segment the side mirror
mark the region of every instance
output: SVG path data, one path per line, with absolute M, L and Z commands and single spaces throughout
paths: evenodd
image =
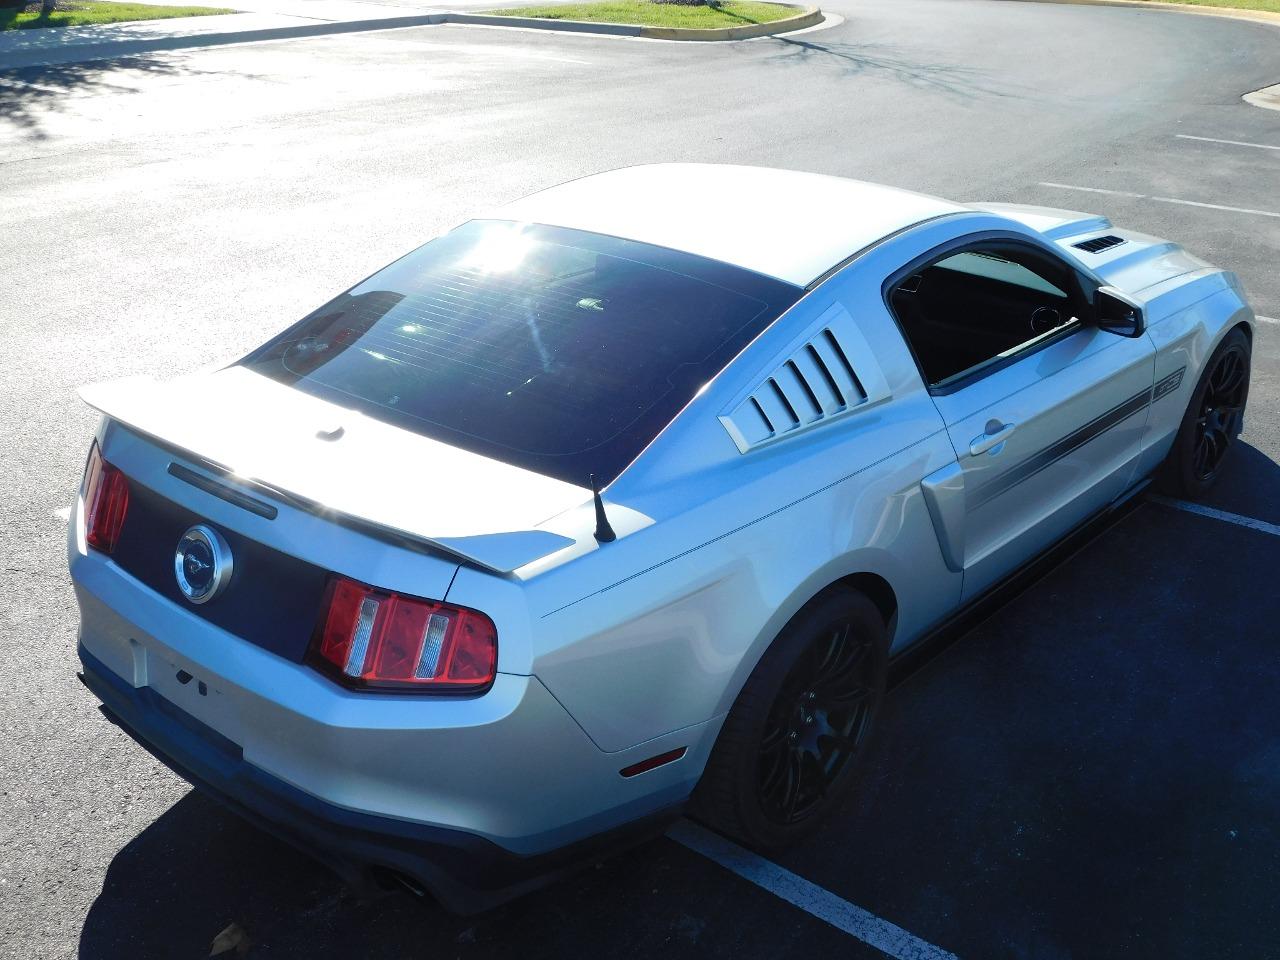
M 1096 324 L 1101 329 L 1124 337 L 1135 338 L 1141 336 L 1145 328 L 1145 321 L 1142 306 L 1123 292 L 1111 286 L 1100 286 L 1095 293 L 1094 303 Z

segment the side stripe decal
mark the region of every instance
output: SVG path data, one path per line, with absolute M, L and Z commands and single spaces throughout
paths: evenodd
M 1100 435 L 1177 389 L 1181 382 L 1185 366 L 1164 378 L 1153 386 L 1135 395 L 1054 443 L 1029 457 L 1016 466 L 994 478 L 975 491 L 968 509 L 974 509 L 1007 492 Z

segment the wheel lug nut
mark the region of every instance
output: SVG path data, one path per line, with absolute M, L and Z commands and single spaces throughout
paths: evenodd
M 798 734 L 795 730 L 789 733 L 789 739 L 794 740 L 798 739 Z

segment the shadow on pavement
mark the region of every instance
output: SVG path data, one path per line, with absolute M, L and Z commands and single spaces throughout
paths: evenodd
M 1209 506 L 1275 524 L 1280 524 L 1280 466 L 1267 454 L 1241 439 L 1233 445 L 1227 456 L 1222 477 L 1211 493 L 1203 502 Z M 1251 407 L 1250 416 L 1262 416 L 1261 412 L 1255 413 Z
M 326 869 L 193 791 L 165 812 L 116 854 L 82 928 L 78 951 L 81 960 L 139 960 L 209 957 L 213 939 L 234 923 L 247 939 L 242 953 L 228 952 L 223 957 L 389 960 L 409 957 L 518 958 L 689 958 L 785 955 L 792 944 L 812 953 L 858 960 L 878 955 L 841 932 L 802 913 L 667 839 L 655 840 L 487 914 L 473 917 L 454 917 L 431 903 L 397 892 L 375 899 L 359 899 Z
M 131 89 L 120 82 L 130 74 L 171 77 L 188 75 L 192 72 L 170 58 L 163 59 L 149 56 L 131 56 L 115 59 L 42 66 L 11 70 L 0 70 L 0 131 L 6 126 L 14 128 L 19 135 L 31 140 L 42 140 L 48 138 L 42 126 L 42 116 L 63 109 L 72 96 L 123 92 Z
M 1021 99 L 1025 97 L 1007 81 L 998 81 L 996 72 L 965 65 L 904 57 L 889 51 L 901 48 L 878 44 L 803 39 L 782 34 L 755 41 L 770 44 L 776 51 L 766 58 L 767 63 L 788 66 L 796 66 L 826 63 L 836 66 L 849 76 L 883 76 L 922 90 L 931 90 L 962 99 Z
M 856 871 L 842 843 L 813 844 L 781 858 L 782 864 L 961 956 L 1005 960 L 1089 958 L 1272 957 L 1280 937 L 1276 864 L 1280 862 L 1280 704 L 1274 694 L 1280 684 L 1280 594 L 1270 582 L 1280 558 L 1280 537 L 1154 504 L 1145 504 L 912 677 L 886 703 L 880 740 L 863 769 L 862 790 L 845 806 L 844 817 L 863 834 Z M 1248 476 L 1251 488 L 1276 489 L 1280 467 L 1243 445 L 1230 470 Z

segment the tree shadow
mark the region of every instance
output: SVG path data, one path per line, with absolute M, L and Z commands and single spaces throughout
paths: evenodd
M 775 48 L 774 52 L 763 58 L 763 63 L 778 66 L 798 66 L 824 62 L 837 66 L 848 76 L 867 76 L 882 75 L 918 89 L 931 90 L 962 99 L 994 98 L 1005 99 L 1025 99 L 1027 95 L 1007 82 L 998 80 L 995 72 L 969 66 L 910 58 L 886 52 L 896 47 L 883 45 L 809 40 L 801 36 L 778 35 L 751 42 L 769 44 Z
M 6 69 L 0 66 L 0 132 L 6 124 L 27 140 L 41 141 L 49 138 L 42 122 L 48 115 L 62 111 L 79 98 L 102 95 L 116 95 L 146 92 L 140 81 L 146 78 L 190 79 L 210 76 L 224 78 L 229 74 L 224 70 L 199 69 L 189 66 L 181 52 L 167 50 L 160 53 L 140 53 L 57 64 L 46 64 Z M 260 76 L 251 72 L 236 71 L 235 75 L 240 79 L 258 80 Z
M 127 82 L 140 77 L 167 77 L 194 76 L 202 72 L 189 69 L 171 56 L 163 58 L 149 55 L 133 55 L 120 58 L 0 70 L 0 129 L 7 125 L 27 140 L 44 140 L 49 138 L 42 121 L 48 114 L 64 110 L 69 102 L 78 97 L 89 95 L 130 93 L 136 89 Z

